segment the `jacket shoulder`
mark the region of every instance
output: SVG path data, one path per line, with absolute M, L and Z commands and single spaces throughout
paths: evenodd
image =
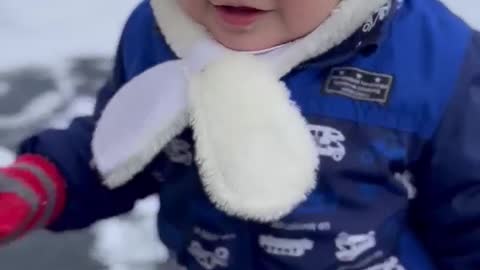
M 421 137 L 430 138 L 442 119 L 448 106 L 458 87 L 457 85 L 466 61 L 467 53 L 472 43 L 473 30 L 461 19 L 453 13 L 439 1 L 429 0 L 422 1 L 410 0 L 405 0 L 391 26 L 390 35 L 383 44 L 380 54 L 378 65 L 383 66 L 394 74 L 396 90 L 390 109 L 404 118 L 411 118 L 411 127 Z
M 125 25 L 120 43 L 121 48 L 120 52 L 124 65 L 126 79 L 127 81 L 151 67 L 155 65 L 175 58 L 174 54 L 165 40 L 157 25 L 152 9 L 149 1 L 144 0 L 131 13 Z

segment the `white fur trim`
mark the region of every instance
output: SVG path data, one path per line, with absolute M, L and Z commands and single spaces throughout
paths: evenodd
M 287 51 L 272 65 L 275 69 L 278 77 L 282 77 L 293 69 L 297 65 L 307 60 L 320 55 L 328 51 L 348 38 L 366 22 L 379 9 L 392 0 L 342 0 L 339 5 L 330 16 L 315 30 L 304 38 L 298 40 L 290 44 Z M 184 14 L 176 0 L 150 0 L 153 11 L 158 25 L 164 35 L 167 42 L 173 51 L 181 58 L 185 57 L 194 44 L 200 40 L 207 39 L 209 35 L 203 26 L 196 23 Z
M 211 40 L 202 40 L 192 49 L 186 59 L 171 61 L 154 66 L 131 80 L 110 101 L 103 112 L 93 136 L 92 147 L 94 162 L 98 170 L 105 179 L 104 184 L 111 188 L 117 188 L 128 182 L 150 162 L 164 147 L 170 141 L 184 129 L 188 121 L 187 110 L 187 78 L 193 73 L 199 72 L 208 64 L 224 56 L 229 51 Z
M 322 23 L 317 29 L 304 38 L 294 42 L 292 47 L 284 54 L 274 66 L 278 75 L 282 76 L 288 73 L 295 67 L 305 61 L 323 54 L 335 47 L 348 38 L 356 31 L 379 9 L 391 0 L 342 0 L 339 5 L 334 11 L 329 18 Z
M 186 57 L 193 45 L 200 41 L 206 39 L 208 35 L 204 27 L 198 24 L 193 22 L 191 18 L 187 17 L 178 4 L 176 0 L 150 0 L 153 12 L 158 24 L 167 42 L 176 55 L 182 58 Z
M 234 54 L 210 65 L 204 71 L 193 78 L 190 91 L 191 117 L 196 142 L 197 160 L 205 189 L 212 201 L 221 209 L 231 215 L 264 222 L 276 220 L 287 214 L 305 199 L 316 184 L 316 171 L 319 161 L 314 141 L 300 112 L 290 99 L 288 90 L 267 65 L 248 55 Z
M 186 85 L 182 68 L 178 61 L 172 61 L 154 67 L 136 77 L 129 82 L 113 97 L 104 110 L 95 130 L 92 141 L 92 150 L 96 168 L 105 178 L 104 184 L 111 188 L 119 187 L 132 179 L 134 175 L 141 171 L 161 150 L 169 142 L 184 129 L 188 122 Z

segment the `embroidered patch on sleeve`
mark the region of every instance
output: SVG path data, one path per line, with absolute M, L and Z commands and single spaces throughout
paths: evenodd
M 357 100 L 379 103 L 383 105 L 387 103 L 393 84 L 393 76 L 386 74 L 375 73 L 351 67 L 340 67 L 332 69 L 327 79 L 323 92 L 327 94 L 331 94 L 345 96 Z

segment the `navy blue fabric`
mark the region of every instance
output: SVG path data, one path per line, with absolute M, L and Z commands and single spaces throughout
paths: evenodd
M 48 130 L 24 141 L 19 153 L 40 153 L 55 162 L 68 182 L 67 209 L 51 229 L 60 231 L 85 227 L 96 220 L 128 211 L 137 199 L 155 192 L 160 194 L 162 208 L 159 214 L 158 225 L 160 237 L 188 269 L 259 269 L 266 270 L 287 269 L 390 270 L 480 270 L 480 126 L 476 120 L 480 115 L 480 36 L 436 0 L 400 0 L 386 20 L 378 21 L 372 31 L 361 30 L 326 55 L 305 62 L 283 78 L 306 119 L 318 144 L 322 162 L 317 188 L 306 201 L 281 221 L 270 224 L 259 224 L 240 220 L 226 215 L 213 206 L 202 189 L 197 168 L 192 159 L 195 155 L 191 130 L 187 129 L 175 140 L 176 148 L 162 153 L 128 185 L 115 191 L 108 191 L 100 185 L 100 179 L 88 164 L 91 159 L 90 142 L 96 120 L 112 95 L 127 81 L 154 65 L 176 58 L 157 28 L 148 1 L 142 2 L 129 19 L 122 36 L 112 79 L 100 93 L 95 116 L 77 119 L 67 130 Z M 385 104 L 328 93 L 325 89 L 333 68 L 352 68 L 394 78 Z
M 425 155 L 417 167 L 419 179 L 428 179 L 429 181 L 419 181 L 418 186 L 420 193 L 418 199 L 414 218 L 420 233 L 434 256 L 440 260 L 445 269 L 479 269 L 480 263 L 480 143 L 480 33 L 475 33 L 465 55 L 466 60 L 463 64 L 460 75 L 457 80 L 456 93 L 451 99 L 447 112 L 428 147 Z

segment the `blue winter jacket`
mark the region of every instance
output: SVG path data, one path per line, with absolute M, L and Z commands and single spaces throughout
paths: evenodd
M 258 224 L 233 218 L 216 209 L 204 194 L 193 157 L 192 131 L 187 129 L 141 173 L 126 186 L 113 191 L 102 186 L 98 174 L 88 165 L 92 157 L 90 143 L 96 121 L 109 100 L 123 84 L 152 66 L 176 57 L 165 41 L 157 27 L 148 1 L 142 2 L 128 20 L 121 39 L 112 77 L 100 92 L 94 115 L 76 119 L 67 130 L 47 130 L 30 138 L 20 145 L 20 153 L 36 153 L 47 157 L 55 163 L 66 178 L 68 199 L 65 212 L 49 229 L 59 231 L 83 228 L 98 220 L 129 211 L 136 200 L 153 193 L 160 193 L 162 208 L 158 217 L 159 236 L 188 269 L 249 269 L 272 270 L 286 269 L 345 270 L 480 270 L 480 34 L 474 31 L 436 0 L 400 0 L 388 17 L 374 26 L 360 29 L 346 41 L 326 54 L 301 64 L 283 78 L 309 124 L 323 162 L 318 186 L 309 199 L 281 221 L 269 224 Z

